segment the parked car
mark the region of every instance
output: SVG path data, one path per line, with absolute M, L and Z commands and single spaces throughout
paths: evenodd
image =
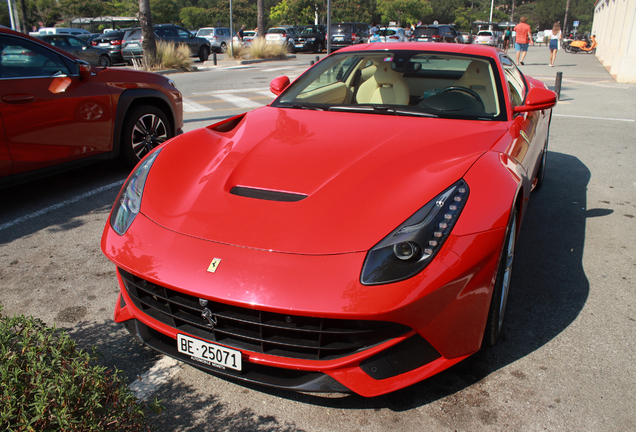
M 377 33 L 381 42 L 403 42 L 408 41 L 405 35 L 405 29 L 398 27 L 386 27 L 384 28 L 380 28 Z
M 69 34 L 75 36 L 83 36 L 87 37 L 91 34 L 88 30 L 79 28 L 50 27 L 43 27 L 34 32 L 28 33 L 33 36 L 52 34 Z
M 232 38 L 230 28 L 220 27 L 206 27 L 198 30 L 195 36 L 206 38 L 210 43 L 211 50 L 219 52 L 225 52 L 227 49 L 229 44 L 231 44 Z
M 462 43 L 468 44 L 472 43 L 472 38 L 469 32 L 461 32 L 460 35 L 461 35 Z
M 257 32 L 252 30 L 244 30 L 243 42 L 245 46 L 249 46 L 258 36 Z
M 121 53 L 124 35 L 128 29 L 123 29 L 121 30 L 108 31 L 96 37 L 90 41 L 91 45 L 98 48 L 107 50 L 113 63 L 120 63 L 125 61 Z
M 113 314 L 141 343 L 203 370 L 244 382 L 308 392 L 353 392 L 369 398 L 398 390 L 436 374 L 497 341 L 506 327 L 506 304 L 510 290 L 517 235 L 533 190 L 543 185 L 552 106 L 556 104 L 556 94 L 540 81 L 525 77 L 505 53 L 479 45 L 392 43 L 346 47 L 322 59 L 293 81 L 282 75 L 269 84 L 277 98 L 270 104 L 173 139 L 148 155 L 128 178 L 114 204 L 102 238 L 102 251 L 115 266 L 120 290 Z
M 457 31 L 450 25 L 423 25 L 415 28 L 412 39 L 417 42 L 436 42 L 457 43 L 461 43 L 461 37 Z
M 0 27 L 0 135 L 3 139 L 0 143 L 0 186 L 5 187 L 30 179 L 40 177 L 98 160 L 119 157 L 131 166 L 135 164 L 152 149 L 183 130 L 182 96 L 170 79 L 158 74 L 125 69 L 97 68 L 63 50 L 38 39 Z
M 345 47 L 362 43 L 367 43 L 369 38 L 369 28 L 367 24 L 354 22 L 343 22 L 339 23 L 331 23 L 331 46 L 332 50 L 336 50 Z
M 289 52 L 295 52 L 296 48 L 296 39 L 298 36 L 294 27 L 292 26 L 278 26 L 280 27 L 270 28 L 265 35 L 266 43 L 283 45 L 288 47 Z
M 94 65 L 102 67 L 107 67 L 111 65 L 112 61 L 109 52 L 105 49 L 94 47 L 80 38 L 66 34 L 48 34 L 46 35 L 38 35 L 37 38 L 42 40 L 73 55 Z
M 309 51 L 317 53 L 322 53 L 326 45 L 326 27 L 323 25 L 314 25 L 310 26 L 307 26 L 299 35 L 296 39 L 295 48 L 298 51 Z
M 154 26 L 154 32 L 157 39 L 176 44 L 186 44 L 190 49 L 191 55 L 199 58 L 202 62 L 207 60 L 211 51 L 210 41 L 202 37 L 197 37 L 186 29 L 172 24 L 160 24 Z M 126 32 L 121 52 L 123 57 L 126 62 L 131 63 L 134 58 L 143 58 L 142 37 L 142 32 L 140 27 L 134 27 Z
M 474 39 L 475 44 L 483 44 L 495 47 L 497 44 L 497 40 L 495 35 L 493 31 L 487 30 L 483 30 L 478 32 Z

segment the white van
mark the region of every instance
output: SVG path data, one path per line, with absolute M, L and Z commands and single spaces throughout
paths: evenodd
M 42 27 L 38 31 L 28 33 L 33 36 L 52 34 L 68 34 L 76 36 L 86 35 L 90 35 L 91 33 L 85 29 L 75 28 L 50 27 Z

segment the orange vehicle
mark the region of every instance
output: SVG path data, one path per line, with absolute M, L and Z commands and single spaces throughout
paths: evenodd
M 580 51 L 585 52 L 592 54 L 596 53 L 596 48 L 598 44 L 594 35 L 592 35 L 591 38 L 584 40 L 575 40 L 568 43 L 564 41 L 563 47 L 566 52 L 571 53 L 576 53 Z

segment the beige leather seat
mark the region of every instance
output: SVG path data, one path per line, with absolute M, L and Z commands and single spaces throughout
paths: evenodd
M 485 107 L 486 113 L 496 113 L 496 107 L 492 83 L 492 78 L 490 75 L 488 65 L 484 62 L 477 60 L 470 61 L 471 62 L 463 75 L 453 86 L 465 87 L 474 91 L 480 96 Z
M 391 62 L 381 62 L 378 66 L 373 76 L 361 84 L 356 94 L 356 99 L 357 103 L 385 104 L 409 105 L 409 89 L 402 77 L 402 74 L 391 69 Z

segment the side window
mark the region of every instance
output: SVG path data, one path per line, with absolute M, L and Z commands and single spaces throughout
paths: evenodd
M 72 37 L 70 37 L 67 39 L 70 46 L 76 48 L 81 48 L 87 46 L 82 40 Z
M 63 60 L 58 54 L 39 45 L 26 40 L 5 35 L 0 35 L 0 78 L 10 79 L 19 78 L 47 77 L 61 75 L 71 75 L 67 66 Z
M 178 37 L 181 38 L 187 39 L 190 37 L 190 33 L 182 29 L 176 29 L 177 33 L 178 33 Z
M 522 105 L 526 94 L 526 85 L 523 77 L 513 62 L 507 56 L 502 56 L 501 59 L 504 70 L 511 101 L 513 107 Z

